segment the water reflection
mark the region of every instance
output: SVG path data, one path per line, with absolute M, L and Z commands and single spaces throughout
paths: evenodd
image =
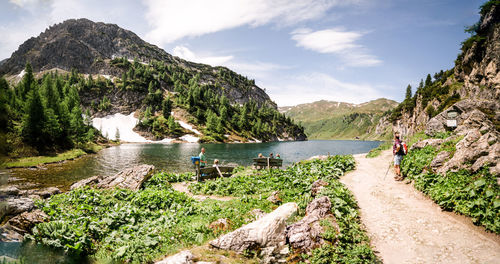
M 56 186 L 66 191 L 73 182 L 95 175 L 111 175 L 125 168 L 141 164 L 152 164 L 158 169 L 179 172 L 192 171 L 190 156 L 198 155 L 201 148 L 205 146 L 209 163 L 218 158 L 224 164 L 251 165 L 252 159 L 262 152 L 266 157 L 269 153 L 280 154 L 284 161 L 284 167 L 293 163 L 316 155 L 337 154 L 354 154 L 367 152 L 381 143 L 377 141 L 359 141 L 337 140 L 332 141 L 277 142 L 240 144 L 207 144 L 189 143 L 149 144 L 125 144 L 103 150 L 97 154 L 84 157 L 77 160 L 59 164 L 48 165 L 46 169 L 16 169 L 10 170 L 9 184 L 19 185 L 23 189 Z

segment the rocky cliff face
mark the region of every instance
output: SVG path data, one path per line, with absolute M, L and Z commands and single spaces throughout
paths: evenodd
M 432 164 L 432 169 L 437 172 L 442 173 L 464 169 L 476 171 L 485 166 L 489 167 L 492 174 L 500 176 L 500 144 L 498 140 L 500 136 L 500 9 L 496 1 L 490 1 L 482 6 L 481 17 L 478 23 L 470 29 L 476 33 L 462 43 L 462 52 L 458 57 L 454 69 L 430 85 L 417 92 L 413 100 L 401 105 L 398 109 L 400 117 L 392 121 L 393 131 L 399 131 L 404 135 L 409 136 L 424 130 L 426 135 L 433 137 L 440 133 L 449 132 L 451 137 L 441 140 L 424 140 L 414 145 L 417 149 L 429 144 L 445 144 L 450 141 L 457 141 L 455 153 L 439 153 Z M 459 111 L 456 120 L 456 128 L 447 127 L 448 110 Z M 384 125 L 382 119 L 379 127 Z M 407 110 L 413 101 L 414 105 Z
M 171 55 L 156 46 L 146 42 L 130 31 L 121 28 L 114 24 L 96 23 L 87 19 L 71 19 L 50 27 L 37 37 L 33 37 L 24 42 L 9 58 L 0 63 L 0 75 L 17 75 L 23 70 L 27 62 L 31 62 L 34 72 L 56 69 L 67 71 L 75 69 L 80 73 L 121 77 L 123 70 L 110 64 L 109 61 L 114 58 L 126 58 L 148 64 L 154 61 L 161 61 L 173 66 L 180 67 L 189 72 L 201 74 L 200 83 L 205 84 L 213 84 L 218 83 L 226 96 L 233 103 L 243 104 L 251 100 L 260 105 L 266 104 L 276 109 L 276 105 L 264 91 L 253 83 L 248 83 L 221 81 L 217 79 L 216 73 L 222 69 L 234 75 L 240 76 L 224 67 L 212 67 L 207 65 L 190 62 Z M 126 99 L 115 103 L 119 104 L 126 103 Z M 163 87 L 168 90 L 173 87 Z M 222 93 L 221 89 L 215 92 Z M 128 108 L 125 104 L 124 108 Z
M 500 10 L 500 6 L 493 5 L 489 10 L 483 10 L 484 14 L 476 26 L 476 36 L 464 42 L 463 52 L 458 58 L 456 62 L 454 73 L 458 81 L 463 81 L 464 85 L 460 92 L 461 97 L 465 97 L 469 96 L 475 98 L 489 100 L 494 100 L 500 104 Z
M 482 9 L 480 21 L 472 27 L 476 34 L 462 43 L 462 52 L 454 63 L 456 63 L 451 75 L 447 79 L 442 81 L 441 87 L 450 87 L 447 95 L 450 96 L 455 92 L 460 99 L 470 99 L 476 102 L 479 107 L 488 112 L 493 120 L 500 120 L 500 17 L 500 6 L 493 4 Z M 431 105 L 433 109 L 438 109 L 445 103 L 437 98 L 424 99 L 421 94 L 416 94 L 415 107 L 410 111 L 402 111 L 401 117 L 393 122 L 394 130 L 399 131 L 407 135 L 411 135 L 419 131 L 424 130 L 431 117 L 427 110 Z

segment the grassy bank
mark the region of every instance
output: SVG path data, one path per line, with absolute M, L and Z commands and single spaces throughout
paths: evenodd
M 69 160 L 77 158 L 83 155 L 88 154 L 81 149 L 73 149 L 62 153 L 56 154 L 52 156 L 44 156 L 26 157 L 7 162 L 5 163 L 5 167 L 10 168 L 18 168 L 31 167 L 35 167 L 39 165 L 60 162 L 65 160 Z
M 96 153 L 101 150 L 104 146 L 92 143 L 90 143 L 80 147 L 63 152 L 52 155 L 37 156 L 31 157 L 25 157 L 17 159 L 11 160 L 7 160 L 3 166 L 7 168 L 25 168 L 34 167 L 45 164 L 55 163 L 67 160 L 71 160 L 87 154 Z
M 401 164 L 402 174 L 414 182 L 415 188 L 426 194 L 442 208 L 448 211 L 453 211 L 470 217 L 475 224 L 484 226 L 488 230 L 500 234 L 500 187 L 497 183 L 496 176 L 490 174 L 488 168 L 484 168 L 474 173 L 464 170 L 454 172 L 448 171 L 445 176 L 432 172 L 430 165 L 433 159 L 442 151 L 447 151 L 453 154 L 455 151 L 455 145 L 462 137 L 457 138 L 449 138 L 441 146 L 437 147 L 428 146 L 422 149 L 410 151 Z M 446 138 L 446 135 L 439 135 L 440 138 Z M 418 139 L 425 136 L 417 135 Z M 417 142 L 413 138 L 410 142 Z
M 142 189 L 136 192 L 120 189 L 109 190 L 79 189 L 55 196 L 37 205 L 50 216 L 50 222 L 40 224 L 35 227 L 31 239 L 49 246 L 66 250 L 73 255 L 89 256 L 98 260 L 111 260 L 130 263 L 149 263 L 167 254 L 174 253 L 182 249 L 195 247 L 254 220 L 249 211 L 257 208 L 269 212 L 278 207 L 265 199 L 273 191 L 280 191 L 283 202 L 297 202 L 300 208 L 298 219 L 304 215 L 306 205 L 313 200 L 310 194 L 312 182 L 321 178 L 330 184 L 321 192 L 332 200 L 332 212 L 337 219 L 340 229 L 339 235 L 333 227 L 326 225 L 324 238 L 328 243 L 314 250 L 311 255 L 293 255 L 294 260 L 315 263 L 372 263 L 378 261 L 369 245 L 368 237 L 361 227 L 356 203 L 352 195 L 337 179 L 356 165 L 352 156 L 333 156 L 324 161 L 311 161 L 299 163 L 285 170 L 259 171 L 242 168 L 233 177 L 193 184 L 191 190 L 197 193 L 228 195 L 237 197 L 230 201 L 218 201 L 209 199 L 198 201 L 172 189 L 170 182 L 186 180 L 190 175 L 179 175 L 164 173 L 158 173 L 145 183 Z M 230 226 L 228 230 L 213 230 L 208 227 L 210 223 L 220 218 L 230 219 Z

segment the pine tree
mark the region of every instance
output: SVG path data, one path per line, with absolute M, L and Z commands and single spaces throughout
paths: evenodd
M 122 81 L 123 87 L 122 87 L 124 90 L 127 89 L 128 83 L 127 73 L 126 75 L 125 71 L 122 75 Z
M 406 89 L 405 100 L 410 100 L 412 96 L 412 88 L 410 84 L 409 84 Z
M 10 89 L 9 91 L 9 85 L 5 78 L 4 79 L 1 75 L 0 78 L 0 120 L 1 120 L 3 116 L 7 117 L 8 107 L 10 94 L 9 96 Z M 7 127 L 5 126 L 0 126 L 0 129 Z M 2 121 L 0 121 L 1 125 L 5 123 L 1 123 Z M 7 119 L 5 119 L 6 123 Z
M 60 98 L 52 79 L 52 76 L 48 75 L 46 75 L 43 80 L 42 85 L 41 91 L 46 103 L 47 108 L 49 108 L 53 110 L 56 115 L 58 115 L 58 111 L 59 99 Z
M 432 83 L 432 79 L 430 74 L 428 74 L 425 81 L 425 87 L 427 87 L 431 85 Z
M 172 103 L 170 99 L 170 97 L 168 97 L 164 99 L 162 103 L 162 110 L 163 116 L 167 119 L 168 119 L 171 113 L 172 109 Z
M 228 121 L 228 111 L 226 106 L 222 105 L 221 105 L 220 109 L 219 107 L 220 118 L 223 124 L 224 123 L 227 121 Z
M 35 81 L 32 68 L 30 63 L 28 62 L 25 67 L 24 71 L 24 75 L 21 84 L 21 96 L 22 100 L 26 100 L 26 97 L 28 94 L 32 89 L 32 87 L 35 83 Z
M 70 115 L 70 130 L 72 133 L 74 139 L 78 142 L 82 141 L 82 137 L 86 131 L 85 130 L 83 118 L 81 109 L 79 105 L 77 105 L 73 107 L 73 108 Z
M 167 125 L 170 131 L 174 132 L 177 128 L 177 123 L 176 123 L 174 118 L 172 117 L 174 116 L 169 116 L 167 120 Z
M 21 130 L 24 141 L 31 145 L 41 149 L 44 137 L 43 137 L 42 133 L 44 130 L 44 124 L 46 120 L 45 115 L 45 109 L 39 92 L 36 86 L 29 93 L 27 97 L 28 99 L 25 108 L 25 113 L 23 117 L 22 126 Z

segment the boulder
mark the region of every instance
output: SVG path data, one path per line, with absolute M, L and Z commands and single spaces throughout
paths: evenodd
M 145 164 L 126 169 L 112 176 L 103 177 L 101 176 L 94 176 L 80 181 L 75 183 L 71 186 L 71 190 L 85 186 L 92 186 L 98 188 L 103 188 L 107 189 L 116 187 L 128 189 L 136 191 L 141 187 L 143 183 L 151 177 L 154 169 L 154 165 L 148 165 Z
M 3 243 L 4 246 L 8 244 L 9 243 L 15 243 L 22 242 L 23 240 L 23 235 L 19 234 L 15 229 L 8 224 L 4 224 L 6 225 L 0 226 L 0 245 Z M 1 260 L 0 263 L 2 263 Z
M 24 197 L 11 197 L 6 199 L 6 210 L 5 215 L 15 215 L 28 211 L 32 210 L 34 207 L 34 202 L 32 199 Z
M 438 154 L 431 163 L 431 168 L 436 169 L 442 166 L 445 162 L 450 156 L 451 153 L 446 151 L 443 151 L 439 153 Z
M 430 138 L 432 139 L 428 139 L 420 141 L 416 143 L 411 146 L 410 150 L 421 149 L 427 146 L 437 147 L 441 145 L 444 141 L 443 139 L 438 139 Z
M 72 190 L 86 186 L 95 186 L 102 178 L 102 176 L 92 176 L 92 177 L 81 180 L 71 185 L 70 189 Z
M 274 204 L 278 204 L 282 202 L 281 198 L 278 196 L 280 196 L 280 192 L 278 191 L 273 191 L 269 197 L 268 196 L 267 200 Z
M 0 196 L 4 196 L 2 195 L 9 196 L 14 196 L 18 195 L 20 191 L 17 187 L 13 186 L 6 186 L 1 188 L 0 189 Z
M 193 264 L 194 255 L 188 250 L 184 250 L 186 251 L 182 251 L 174 255 L 167 257 L 160 261 L 154 263 L 156 264 Z
M 243 226 L 208 243 L 213 247 L 224 250 L 231 250 L 242 254 L 246 250 L 261 249 L 269 254 L 280 252 L 285 246 L 286 241 L 285 237 L 286 221 L 292 215 L 297 212 L 298 208 L 297 203 L 287 203 L 282 205 L 270 213 L 253 222 Z
M 489 133 L 482 135 L 479 129 L 470 129 L 463 139 L 456 144 L 456 151 L 452 158 L 447 161 L 443 166 L 437 169 L 438 173 L 444 174 L 448 171 L 455 171 L 463 168 L 475 171 L 487 164 L 493 168 L 497 165 L 500 155 L 500 146 L 497 142 L 490 146 L 490 144 L 496 140 L 492 141 L 492 138 L 496 139 L 496 136 Z M 472 166 L 467 165 L 472 163 Z
M 337 233 L 339 229 L 334 216 L 330 213 L 331 205 L 330 198 L 323 196 L 312 201 L 306 208 L 306 217 L 295 223 L 286 227 L 286 238 L 292 248 L 300 252 L 307 252 L 320 246 L 324 241 L 321 236 L 324 231 L 320 223 L 321 220 L 328 219 L 332 225 L 337 228 Z
M 12 218 L 8 221 L 8 224 L 16 229 L 19 233 L 24 234 L 30 232 L 30 231 L 36 224 L 44 222 L 48 217 L 44 212 L 38 209 L 28 212 L 24 212 Z
M 324 187 L 329 185 L 328 182 L 324 181 L 320 179 L 319 179 L 314 182 L 313 183 L 311 189 L 311 195 L 314 197 L 321 192 L 322 189 L 324 189 Z

